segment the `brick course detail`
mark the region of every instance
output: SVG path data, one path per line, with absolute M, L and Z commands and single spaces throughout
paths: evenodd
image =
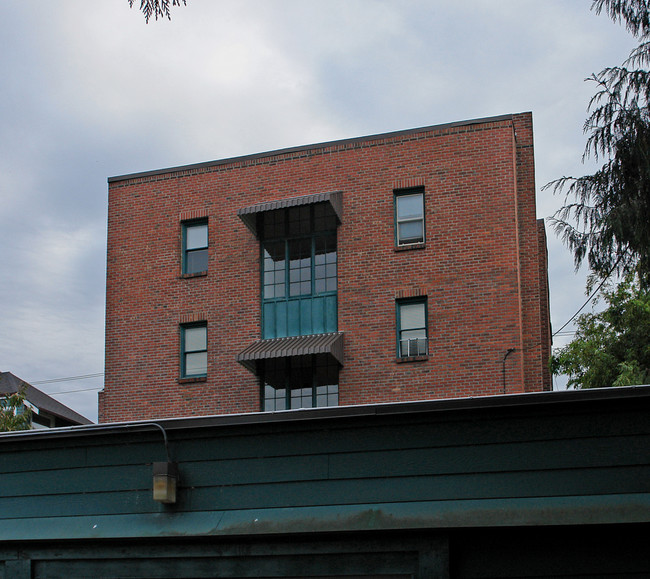
M 236 215 L 238 209 L 260 203 L 331 191 L 342 191 L 343 218 L 338 230 L 338 330 L 345 333 L 345 361 L 339 376 L 339 404 L 347 405 L 550 390 L 548 363 L 550 336 L 546 246 L 543 224 L 536 221 L 532 114 L 522 113 L 290 149 L 109 179 L 109 197 L 105 388 L 99 398 L 99 419 L 103 422 L 260 411 L 259 379 L 235 361 L 237 354 L 261 336 L 259 242 Z M 428 306 L 429 356 L 414 363 L 396 363 L 395 299 L 426 295 Z M 411 187 L 425 187 L 426 239 L 415 251 L 395 251 L 393 191 Z M 205 380 L 180 380 L 180 324 L 205 320 L 208 334 L 208 371 Z M 207 217 L 209 225 L 209 263 L 207 275 L 185 277 L 181 276 L 182 220 Z

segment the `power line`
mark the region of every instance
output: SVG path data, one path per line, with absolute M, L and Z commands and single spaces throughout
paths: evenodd
M 100 390 L 104 387 L 100 386 L 96 386 L 98 387 L 92 387 L 80 389 L 71 390 L 56 392 L 48 393 L 49 396 L 56 396 L 62 394 L 64 394 L 82 392 L 97 390 Z
M 54 383 L 71 381 L 87 379 L 91 378 L 95 378 L 104 376 L 104 372 L 100 372 L 98 373 L 90 374 L 59 378 L 37 381 L 30 382 L 31 385 L 36 385 Z
M 608 277 L 606 277 L 592 293 L 582 305 L 560 329 L 553 333 L 552 337 L 557 336 L 567 325 L 573 321 L 576 317 L 591 301 L 606 281 L 607 281 Z
M 603 279 L 596 289 L 589 295 L 587 299 L 583 304 L 571 317 L 560 329 L 551 335 L 554 337 L 560 333 L 582 310 L 593 298 L 595 296 L 617 267 L 623 256 L 621 254 L 614 265 Z

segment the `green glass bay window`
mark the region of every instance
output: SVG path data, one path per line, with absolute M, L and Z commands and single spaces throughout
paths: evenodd
M 333 332 L 337 330 L 337 256 L 336 219 L 327 209 L 326 204 L 314 204 L 266 212 L 261 217 L 261 238 L 263 339 Z
M 239 209 L 238 214 L 246 226 L 260 241 L 260 269 L 262 321 L 261 337 L 238 354 L 237 361 L 259 377 L 261 410 L 273 411 L 338 405 L 339 392 L 338 379 L 343 360 L 343 334 L 337 331 L 337 279 L 338 273 L 337 230 L 342 214 L 342 195 L 340 190 L 263 202 Z

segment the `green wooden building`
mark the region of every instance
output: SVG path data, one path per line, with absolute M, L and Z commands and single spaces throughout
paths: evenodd
M 0 579 L 275 577 L 489 578 L 496 577 L 650 577 L 650 386 L 590 391 L 551 392 L 491 397 L 86 426 L 0 435 Z M 176 503 L 167 504 L 153 498 L 153 463 L 178 464 Z

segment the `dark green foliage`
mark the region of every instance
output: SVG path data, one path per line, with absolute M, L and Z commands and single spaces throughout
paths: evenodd
M 584 314 L 578 317 L 576 335 L 572 342 L 555 353 L 551 361 L 553 374 L 565 374 L 569 376 L 568 385 L 578 388 L 591 388 L 645 384 L 650 383 L 650 289 L 641 287 L 636 278 L 631 277 L 613 289 L 602 291 L 607 307 L 603 312 Z
M 599 14 L 604 10 L 607 15 L 614 20 L 625 24 L 626 28 L 635 36 L 646 36 L 650 30 L 650 10 L 647 0 L 593 0 L 592 5 L 592 10 Z
M 140 0 L 140 9 L 144 14 L 147 24 L 152 16 L 156 19 L 166 17 L 171 20 L 170 8 L 173 6 L 180 6 L 181 2 L 186 6 L 186 0 Z M 130 7 L 132 8 L 135 0 L 128 0 Z
M 13 394 L 0 398 L 0 432 L 4 432 L 22 430 L 27 430 L 31 428 L 31 409 L 24 404 L 25 396 L 24 391 L 20 391 Z
M 647 0 L 595 0 L 591 7 L 598 13 L 605 11 L 613 20 L 622 22 L 630 32 L 641 41 L 622 66 L 605 69 L 587 79 L 597 84 L 598 90 L 589 104 L 590 115 L 583 126 L 588 137 L 584 156 L 604 161 L 602 168 L 593 174 L 580 177 L 564 177 L 550 184 L 556 191 L 566 191 L 566 204 L 554 215 L 553 222 L 554 228 L 573 252 L 577 268 L 586 258 L 591 270 L 602 279 L 614 272 L 621 274 L 637 272 L 644 287 L 650 283 L 650 73 L 647 69 L 650 62 L 650 9 Z

